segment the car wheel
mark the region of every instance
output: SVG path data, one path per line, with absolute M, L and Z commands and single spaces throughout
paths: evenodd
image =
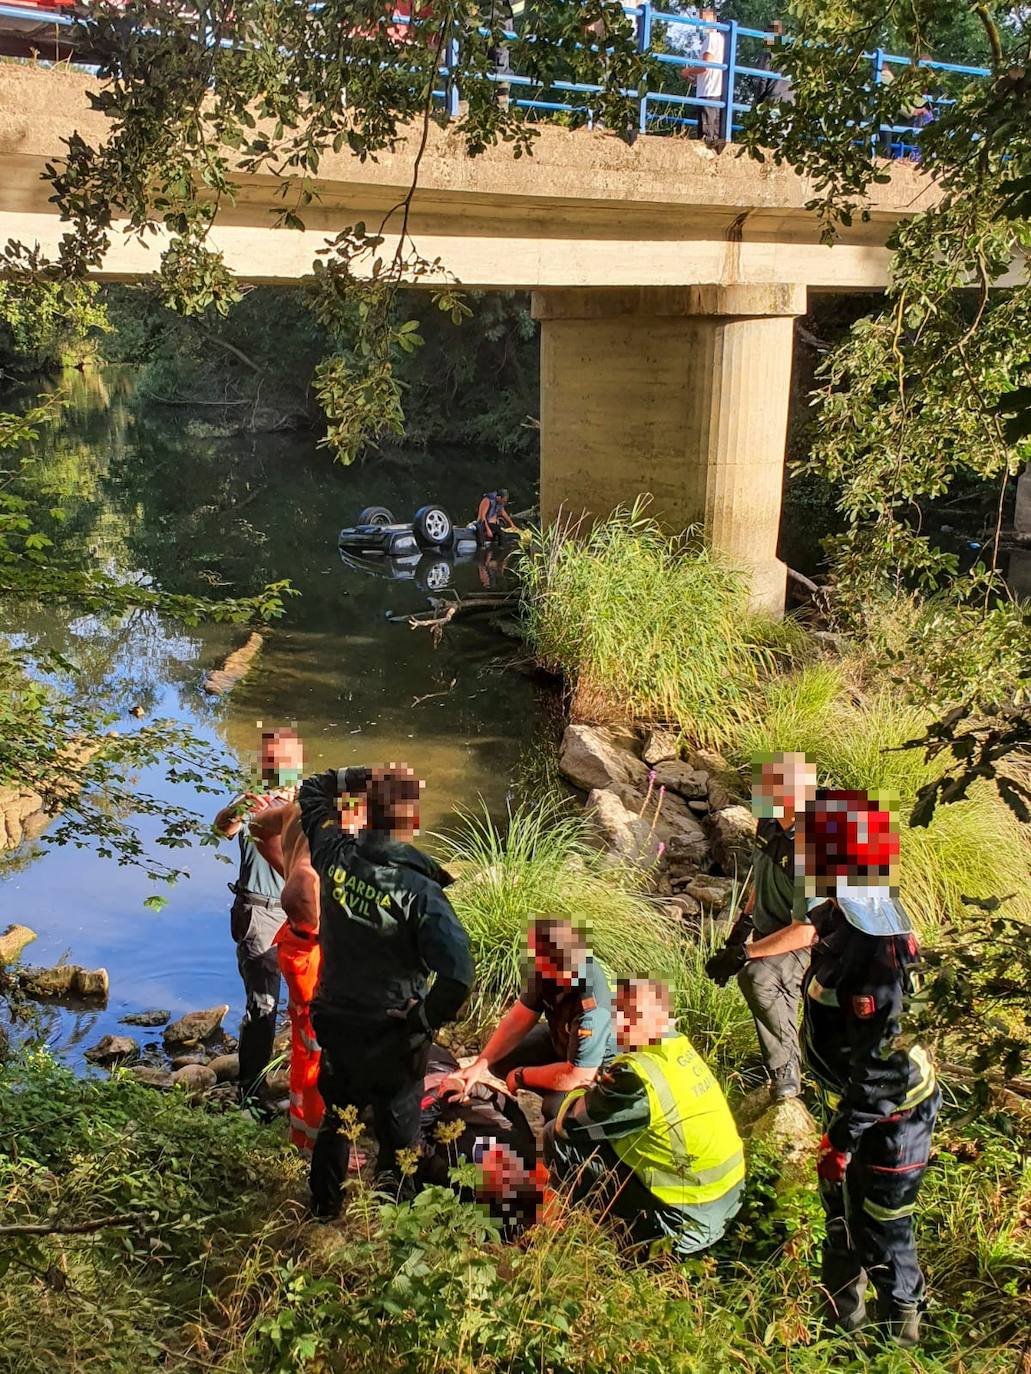
M 441 506 L 427 505 L 417 511 L 413 521 L 414 533 L 421 544 L 432 547 L 443 547 L 451 541 L 453 527 L 451 518 Z
M 426 558 L 420 566 L 417 575 L 417 581 L 420 588 L 429 592 L 441 591 L 451 583 L 451 564 L 449 560 L 442 558 Z
M 358 516 L 357 525 L 389 526 L 395 523 L 392 511 L 382 506 L 370 506 L 362 510 Z

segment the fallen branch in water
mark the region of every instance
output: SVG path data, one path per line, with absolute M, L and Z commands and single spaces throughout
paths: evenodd
M 100 1230 L 119 1228 L 141 1220 L 137 1214 L 124 1214 L 101 1218 L 86 1222 L 72 1223 L 51 1222 L 43 1223 L 28 1223 L 0 1226 L 0 1237 L 7 1236 L 79 1235 L 92 1233 Z
M 446 689 L 432 693 L 415 697 L 411 703 L 413 707 L 429 700 L 449 695 L 457 683 L 457 677 L 454 677 Z

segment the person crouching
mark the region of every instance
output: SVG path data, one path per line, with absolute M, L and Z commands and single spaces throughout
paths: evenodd
M 644 979 L 617 983 L 615 1025 L 619 1054 L 591 1087 L 572 1091 L 565 1099 L 556 1120 L 545 1128 L 544 1151 L 558 1180 L 570 1185 L 574 1198 L 599 1206 L 626 1225 L 633 1248 L 668 1239 L 675 1257 L 683 1259 L 717 1242 L 741 1205 L 745 1168 L 742 1142 L 719 1083 L 672 1019 L 669 989 L 665 984 Z

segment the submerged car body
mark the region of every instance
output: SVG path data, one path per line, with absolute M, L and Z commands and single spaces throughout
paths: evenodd
M 355 526 L 341 528 L 338 538 L 340 551 L 365 556 L 405 559 L 416 557 L 423 551 L 446 551 L 460 558 L 471 557 L 480 545 L 475 526 L 455 526 L 443 507 L 428 505 L 420 508 L 409 523 L 396 522 L 391 512 L 384 507 L 368 507 L 360 515 Z

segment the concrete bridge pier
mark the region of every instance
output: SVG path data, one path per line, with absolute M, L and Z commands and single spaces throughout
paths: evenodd
M 713 546 L 752 575 L 754 604 L 780 615 L 784 611 L 786 567 L 777 557 L 793 346 L 793 322 L 806 308 L 805 286 L 773 284 L 646 288 L 574 289 L 534 293 L 533 314 L 541 323 L 541 516 L 552 521 L 559 513 L 601 516 L 650 492 L 652 512 L 672 531 L 700 525 Z

